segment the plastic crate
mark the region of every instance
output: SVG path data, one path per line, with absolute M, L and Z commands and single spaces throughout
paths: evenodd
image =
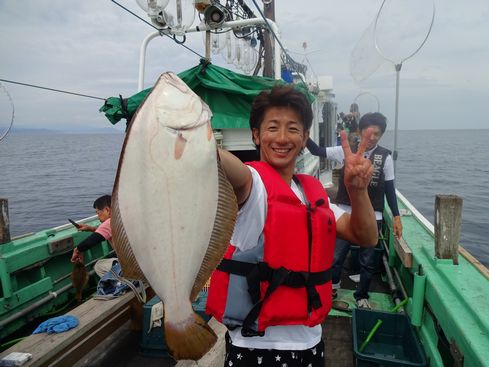
M 394 313 L 388 313 L 376 311 L 360 309 L 354 309 L 352 316 L 352 326 L 354 354 L 357 367 L 371 367 L 375 366 L 392 367 L 422 367 L 426 366 L 426 359 L 424 353 L 413 328 L 410 323 L 409 318 L 405 315 Z M 370 341 L 362 352 L 359 351 L 361 345 L 379 319 L 383 321 Z
M 143 306 L 143 325 L 141 347 L 141 353 L 146 356 L 157 357 L 168 357 L 169 355 L 165 339 L 163 327 L 154 327 L 148 332 L 150 324 L 151 312 L 152 306 L 161 301 L 160 298 L 155 296 Z M 195 302 L 192 303 L 193 310 L 197 313 L 208 323 L 210 316 L 205 314 L 205 310 L 207 298 L 207 292 L 201 291 Z
M 167 348 L 164 334 L 163 325 L 159 327 L 152 327 L 148 333 L 150 327 L 151 311 L 152 307 L 157 303 L 160 302 L 160 298 L 156 296 L 143 305 L 143 324 L 141 344 L 140 345 L 141 349 L 141 353 L 146 356 L 155 357 L 169 357 L 168 349 Z
M 207 298 L 208 293 L 205 291 L 201 291 L 195 302 L 192 303 L 192 306 L 195 312 L 198 314 L 207 322 L 210 320 L 210 316 L 205 313 Z
M 359 273 L 360 271 L 359 255 L 360 247 L 358 246 L 350 246 L 350 271 L 354 273 Z M 379 241 L 379 244 L 374 249 L 375 253 L 374 256 L 374 273 L 378 273 L 383 271 L 383 265 L 382 258 L 384 251 L 383 243 Z

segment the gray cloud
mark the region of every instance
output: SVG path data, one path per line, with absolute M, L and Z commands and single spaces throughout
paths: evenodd
M 136 92 L 140 42 L 153 29 L 124 11 L 110 1 L 90 0 L 81 1 L 67 0 L 5 0 L 0 3 L 0 78 L 8 79 L 86 94 L 104 98 L 118 95 L 129 96 Z M 488 94 L 489 74 L 486 69 L 489 64 L 489 50 L 487 41 L 489 6 L 485 0 L 473 0 L 469 3 L 452 0 L 437 1 L 437 15 L 431 36 L 423 49 L 403 65 L 401 76 L 400 128 L 477 128 L 487 128 L 484 117 Z M 333 75 L 338 110 L 346 110 L 357 95 L 367 90 L 379 98 L 382 111 L 393 121 L 395 74 L 392 64 L 386 63 L 361 85 L 355 83 L 350 74 L 350 56 L 355 45 L 374 18 L 380 5 L 380 0 L 350 0 L 346 1 L 310 0 L 300 2 L 289 0 L 277 0 L 276 5 L 276 20 L 281 30 L 282 41 L 297 61 L 309 63 L 316 75 Z M 58 127 L 77 128 L 81 126 L 106 127 L 111 125 L 98 110 L 104 102 L 3 83 L 15 101 L 16 126 Z M 153 40 L 148 49 L 146 77 L 146 86 L 150 86 L 160 73 L 169 70 L 179 72 L 196 65 L 200 58 L 167 38 Z M 188 34 L 186 45 L 203 55 L 203 37 L 199 34 Z M 135 1 L 121 0 L 121 4 L 142 15 Z M 477 118 L 461 121 L 467 110 Z M 212 62 L 222 66 L 227 66 L 220 56 Z M 302 47 L 303 42 L 307 42 L 306 55 Z M 246 1 L 253 10 L 253 2 Z

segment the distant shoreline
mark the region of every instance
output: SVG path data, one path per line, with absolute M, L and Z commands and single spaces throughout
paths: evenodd
M 114 128 L 107 127 L 107 128 L 78 129 L 64 130 L 52 129 L 32 128 L 14 128 L 9 132 L 16 135 L 23 134 L 124 134 L 124 131 L 118 130 Z M 489 128 L 475 128 L 473 129 L 399 129 L 399 131 L 417 131 L 421 132 L 436 131 L 463 131 L 465 130 L 472 131 L 489 130 Z M 385 133 L 392 133 L 395 131 L 392 129 L 387 129 Z
M 90 129 L 86 129 L 78 130 L 80 129 L 66 130 L 49 129 L 31 128 L 13 128 L 9 133 L 14 135 L 33 134 L 124 134 L 124 132 L 111 128 Z

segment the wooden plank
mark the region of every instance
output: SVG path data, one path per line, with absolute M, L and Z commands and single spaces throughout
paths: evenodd
M 93 328 L 81 338 L 73 340 L 72 344 L 56 355 L 52 360 L 48 362 L 48 366 L 57 366 L 61 367 L 66 366 L 72 366 L 79 360 L 85 356 L 102 341 L 114 332 L 126 322 L 130 317 L 131 312 L 129 304 L 106 320 L 105 319 L 103 324 L 100 324 Z
M 472 255 L 463 247 L 459 245 L 458 251 L 465 259 L 475 267 L 476 267 L 478 271 L 486 277 L 486 279 L 489 279 L 489 269 Z
M 452 259 L 454 265 L 458 265 L 458 246 L 460 237 L 462 205 L 463 201 L 461 197 L 454 195 L 436 195 L 435 200 L 435 216 L 434 220 L 435 234 L 435 254 L 438 259 Z
M 196 361 L 185 360 L 179 361 L 176 365 L 176 367 L 193 367 L 197 365 L 200 367 L 206 367 L 223 366 L 225 358 L 225 335 L 227 328 L 222 324 L 213 318 L 211 318 L 208 324 L 214 331 L 218 337 L 216 344 L 212 347 L 210 351 L 203 356 L 200 360 Z
M 79 324 L 77 327 L 63 333 L 55 334 L 49 334 L 43 333 L 30 336 L 0 354 L 0 359 L 12 352 L 23 352 L 32 354 L 32 359 L 24 366 L 39 366 L 54 365 L 65 366 L 73 364 L 65 361 L 72 361 L 83 356 L 92 346 L 91 338 L 99 341 L 104 337 L 108 335 L 130 318 L 131 310 L 131 301 L 136 297 L 131 291 L 116 299 L 106 300 L 91 299 L 68 313 L 78 318 Z M 90 340 L 87 345 L 82 344 Z
M 0 198 L 0 244 L 10 242 L 11 238 L 10 239 L 9 223 L 8 204 L 8 200 L 3 198 Z
M 410 269 L 412 266 L 413 262 L 412 257 L 413 257 L 412 252 L 407 243 L 403 238 L 398 238 L 394 235 L 394 245 L 396 252 L 401 260 L 401 261 L 406 268 Z

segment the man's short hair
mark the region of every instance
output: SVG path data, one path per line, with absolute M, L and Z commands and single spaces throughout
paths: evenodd
M 259 130 L 265 114 L 268 109 L 272 107 L 290 107 L 297 111 L 302 118 L 301 122 L 305 131 L 310 130 L 312 124 L 313 114 L 311 106 L 306 96 L 301 92 L 290 85 L 276 85 L 271 90 L 263 91 L 254 99 L 250 115 L 250 128 Z
M 382 133 L 382 134 L 385 132 L 387 124 L 386 121 L 386 117 L 382 114 L 378 112 L 373 112 L 375 113 L 367 113 L 362 116 L 359 123 L 359 130 L 361 131 L 371 126 L 378 126 Z
M 111 208 L 111 196 L 109 195 L 103 195 L 95 200 L 93 204 L 93 208 L 95 209 L 102 210 L 107 207 L 107 208 Z

